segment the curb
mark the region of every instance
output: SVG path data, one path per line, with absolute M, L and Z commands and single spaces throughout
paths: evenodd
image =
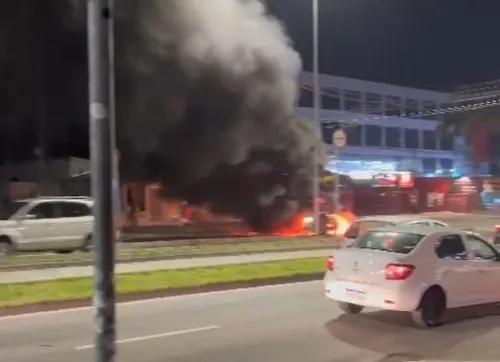
M 264 278 L 245 281 L 217 283 L 198 287 L 177 288 L 145 292 L 130 293 L 118 295 L 115 303 L 119 303 L 168 297 L 221 291 L 245 288 L 251 288 L 274 285 L 321 280 L 324 276 L 324 272 L 319 273 L 305 274 L 282 277 Z M 0 308 L 0 317 L 20 315 L 21 314 L 31 314 L 41 312 L 79 308 L 92 306 L 92 298 L 86 298 L 84 299 L 68 300 L 51 302 L 37 303 L 26 305 Z

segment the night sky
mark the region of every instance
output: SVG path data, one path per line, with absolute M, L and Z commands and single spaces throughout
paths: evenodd
M 500 78 L 500 0 L 319 0 L 320 12 L 320 68 L 322 72 L 330 74 L 416 87 L 440 90 L 448 90 L 456 86 Z M 270 12 L 284 22 L 297 48 L 302 55 L 305 69 L 311 70 L 312 36 L 312 0 L 268 0 Z
M 447 91 L 456 86 L 500 78 L 500 0 L 320 0 L 320 68 L 323 73 L 409 86 Z M 2 78 L 0 93 L 0 163 L 4 160 L 16 162 L 34 157 L 34 150 L 45 138 L 50 156 L 57 157 L 68 155 L 88 157 L 88 121 L 86 99 L 86 43 L 84 31 L 68 31 L 67 25 L 73 21 L 65 9 L 68 5 L 68 0 L 52 0 L 53 8 L 38 0 L 5 0 L 1 3 L 0 46 L 3 50 L 0 59 L 0 71 Z M 305 70 L 311 70 L 312 38 L 312 0 L 267 0 L 271 13 L 283 22 L 303 60 Z

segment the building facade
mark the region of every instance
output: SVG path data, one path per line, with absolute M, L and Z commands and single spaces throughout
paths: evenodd
M 467 161 L 462 139 L 449 134 L 441 135 L 436 131 L 439 121 L 436 110 L 450 107 L 452 100 L 452 94 L 385 84 L 328 75 L 320 75 L 321 97 L 320 125 L 328 157 L 328 169 L 346 174 L 365 171 L 411 171 L 424 175 L 441 175 L 467 172 Z M 296 115 L 313 118 L 313 78 L 311 73 L 303 72 L 300 79 L 301 92 L 296 109 Z M 341 127 L 347 135 L 347 146 L 342 149 L 336 161 L 332 144 L 333 131 Z

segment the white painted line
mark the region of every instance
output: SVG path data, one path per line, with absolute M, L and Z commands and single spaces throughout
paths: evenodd
M 285 288 L 318 283 L 322 282 L 318 280 L 313 281 L 296 282 L 263 286 L 244 288 L 240 288 L 218 291 L 172 296 L 139 300 L 119 303 L 117 303 L 117 306 L 124 307 L 171 300 L 182 299 L 189 299 L 213 295 L 219 295 L 236 293 L 256 291 L 270 289 Z M 41 316 L 48 316 L 56 314 L 70 313 L 84 311 L 92 310 L 93 306 L 89 306 L 85 307 L 71 308 L 66 309 L 54 310 L 38 312 L 4 316 L 0 317 L 0 323 L 6 321 L 24 318 L 29 318 Z
M 130 338 L 118 340 L 116 342 L 117 344 L 121 344 L 137 342 L 155 339 L 168 337 L 200 332 L 212 330 L 220 328 L 220 326 L 209 326 L 205 327 L 202 327 L 190 329 L 174 331 L 165 333 L 148 335 Z M 75 350 L 79 351 L 86 350 L 95 348 L 93 344 L 85 345 L 75 347 Z

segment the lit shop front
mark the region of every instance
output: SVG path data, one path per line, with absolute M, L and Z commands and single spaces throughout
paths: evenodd
M 417 212 L 417 205 L 418 193 L 414 187 L 414 175 L 410 172 L 386 172 L 353 171 L 348 174 L 352 181 L 351 185 L 353 197 L 354 212 L 358 215 L 389 214 L 397 214 L 402 213 Z

